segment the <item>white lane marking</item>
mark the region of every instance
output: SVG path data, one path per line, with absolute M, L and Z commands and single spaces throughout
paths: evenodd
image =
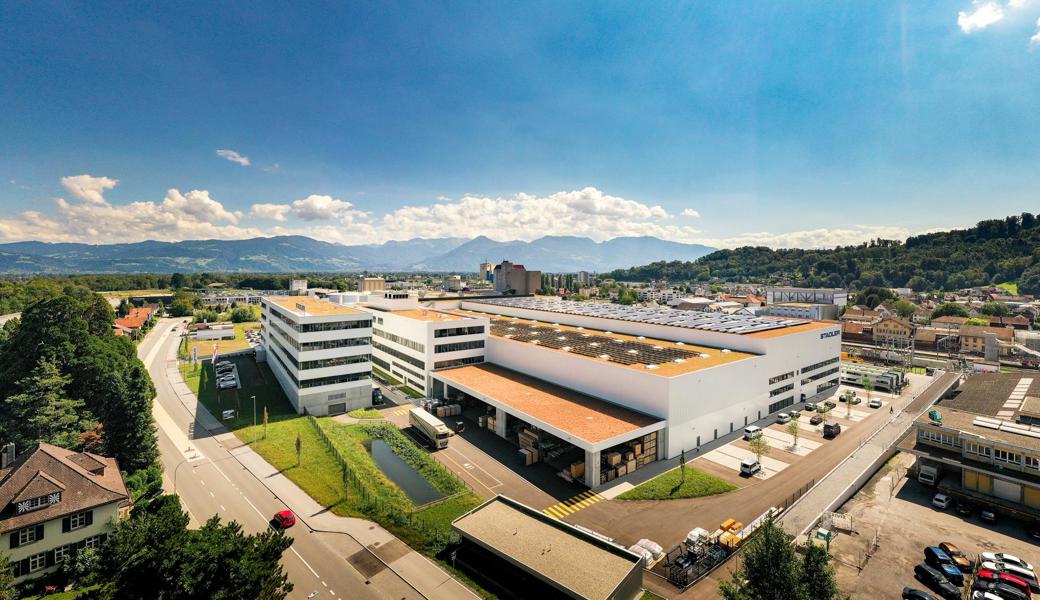
M 243 494 L 243 498 L 250 506 L 261 518 L 265 518 L 263 513 L 245 496 Z
M 291 546 L 290 545 L 290 549 L 311 572 L 314 576 L 320 580 L 320 578 L 316 572 L 299 553 L 296 549 Z
M 211 497 L 215 498 L 215 494 L 211 491 L 208 493 L 212 496 Z
M 146 356 L 143 361 L 143 362 L 147 369 L 151 364 L 157 354 L 164 344 L 165 340 L 168 338 L 170 333 L 172 333 L 172 327 L 162 333 L 159 338 Z
M 204 486 L 206 485 L 204 479 L 203 481 L 200 477 L 200 483 Z

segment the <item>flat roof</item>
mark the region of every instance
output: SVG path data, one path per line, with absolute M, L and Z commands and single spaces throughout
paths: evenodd
M 430 322 L 435 321 L 445 321 L 462 320 L 466 317 L 456 314 L 430 309 L 407 309 L 403 310 L 395 310 L 385 311 L 391 314 L 420 321 Z
M 315 316 L 361 314 L 368 314 L 363 311 L 308 296 L 266 296 L 264 300 L 276 304 L 281 308 L 297 316 Z
M 684 342 L 676 342 L 593 329 L 465 310 L 458 310 L 461 313 L 489 318 L 491 323 L 491 334 L 499 339 L 532 344 L 537 338 L 539 347 L 548 351 L 561 352 L 600 362 L 666 377 L 675 376 L 758 356 L 750 353 L 705 346 Z M 605 344 L 621 343 L 626 353 L 620 354 Z M 593 350 L 592 343 L 601 344 Z M 646 365 L 655 365 L 649 370 Z
M 1040 451 L 1040 433 L 1036 433 L 1036 438 L 1032 435 L 1024 435 L 996 424 L 1001 419 L 982 417 L 974 413 L 953 409 L 944 409 L 941 405 L 936 407 L 940 412 L 942 419 L 941 427 L 955 430 L 978 436 L 985 439 L 1035 451 Z M 919 425 L 926 427 L 932 423 L 926 412 L 915 420 Z M 1017 425 L 1009 421 L 1003 423 Z
M 569 590 L 580 597 L 597 600 L 609 598 L 641 562 L 640 557 L 602 541 L 567 524 L 542 514 L 513 500 L 499 496 L 488 501 L 455 520 L 452 525 L 460 534 L 559 587 Z
M 1040 428 L 1016 421 L 1023 412 L 1032 417 L 1040 404 L 1040 374 L 1018 372 L 1014 373 L 981 373 L 970 376 L 959 388 L 953 397 L 941 400 L 935 407 L 941 414 L 943 427 L 954 429 L 992 440 L 1024 448 L 1040 451 Z M 918 423 L 930 423 L 929 417 L 925 414 L 916 419 Z
M 664 421 L 491 363 L 483 363 L 433 372 L 433 376 L 493 400 L 521 414 L 592 444 L 637 431 L 645 427 Z
M 470 300 L 479 303 L 507 307 L 652 324 L 738 335 L 790 327 L 811 322 L 806 320 L 780 317 L 686 311 L 670 309 L 645 308 L 612 304 L 582 302 L 540 297 L 509 298 Z

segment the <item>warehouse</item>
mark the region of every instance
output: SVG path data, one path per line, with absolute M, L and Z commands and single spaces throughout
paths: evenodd
M 642 557 L 587 532 L 551 517 L 504 496 L 496 496 L 453 521 L 453 527 L 460 535 L 461 545 L 454 554 L 454 564 L 501 598 L 531 599 L 568 598 L 596 600 L 634 600 L 642 595 Z

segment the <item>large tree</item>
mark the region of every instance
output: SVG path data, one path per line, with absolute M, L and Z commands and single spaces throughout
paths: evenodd
M 805 598 L 802 585 L 801 567 L 791 543 L 792 537 L 786 533 L 778 523 L 769 518 L 748 543 L 741 555 L 741 566 L 733 575 L 731 581 L 722 583 L 719 590 L 725 600 L 801 600 Z
M 27 448 L 37 441 L 44 441 L 64 447 L 77 448 L 81 434 L 93 428 L 95 423 L 92 416 L 84 410 L 85 403 L 81 399 L 69 397 L 65 389 L 72 378 L 62 374 L 50 359 L 42 359 L 31 373 L 14 384 L 15 392 L 3 400 L 11 419 L 8 424 L 0 427 L 4 439 L 15 443 L 16 448 Z
M 826 548 L 807 540 L 802 548 L 803 557 L 801 569 L 801 580 L 806 600 L 835 600 L 841 596 L 835 577 L 834 569 L 830 563 L 831 558 Z

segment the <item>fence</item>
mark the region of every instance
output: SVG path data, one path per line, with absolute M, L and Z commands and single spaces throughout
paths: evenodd
M 356 474 L 350 467 L 347 461 L 314 416 L 308 415 L 307 420 L 340 466 L 347 495 L 354 494 L 354 505 L 363 513 L 382 523 L 389 523 L 415 531 L 423 538 L 433 540 L 440 544 L 445 544 L 457 541 L 457 533 L 435 526 L 413 513 L 417 511 L 461 496 L 465 491 L 454 494 L 408 510 L 383 498 Z

